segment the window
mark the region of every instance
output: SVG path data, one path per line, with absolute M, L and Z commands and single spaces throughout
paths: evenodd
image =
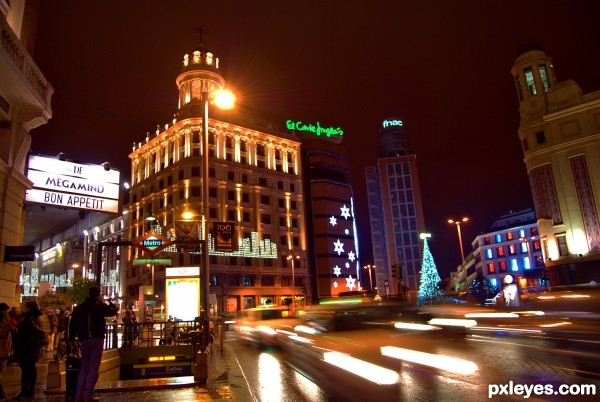
M 265 213 L 261 214 L 261 223 L 264 224 L 270 224 L 271 222 L 271 216 L 268 214 L 263 214 Z
M 524 229 L 520 229 L 518 232 L 519 238 L 523 238 L 525 237 L 525 233 Z
M 193 168 L 192 166 L 192 177 L 199 177 L 200 175 L 200 171 L 201 171 L 200 167 L 198 167 L 194 166 Z
M 246 222 L 250 222 L 250 213 L 248 212 L 243 212 L 243 221 Z
M 235 215 L 235 210 L 228 210 L 228 220 L 231 221 L 235 221 L 236 213 Z
M 261 195 L 261 204 L 268 205 L 270 205 L 270 197 L 267 195 Z
M 546 142 L 545 137 L 545 135 L 543 131 L 541 131 L 536 133 L 536 139 L 537 145 L 540 145 L 545 143 Z
M 259 180 L 259 185 L 263 186 L 267 186 L 267 179 L 263 177 L 260 177 Z
M 227 193 L 227 197 L 229 201 L 235 201 L 235 191 L 231 190 L 228 190 Z
M 506 261 L 500 261 L 499 264 L 500 272 L 506 272 L 507 268 L 506 263 Z
M 242 278 L 242 285 L 245 286 L 254 286 L 255 282 L 255 277 L 251 275 L 243 275 Z
M 537 236 L 538 234 L 538 228 L 536 227 L 531 227 L 530 230 L 532 236 Z
M 290 205 L 291 209 L 296 210 L 297 208 L 297 201 L 291 201 Z
M 528 251 L 528 249 L 527 242 L 523 241 L 525 242 L 521 242 L 521 253 L 527 253 Z
M 504 256 L 505 255 L 504 250 L 504 248 L 502 247 L 497 247 L 497 253 L 498 257 Z
M 275 281 L 273 276 L 263 276 L 265 275 L 261 276 L 261 286 L 273 286 L 275 285 Z
M 284 287 L 290 287 L 291 285 L 291 278 L 289 277 L 281 277 L 281 286 Z
M 564 256 L 568 256 L 569 253 L 566 241 L 566 237 L 565 234 L 561 234 L 556 236 L 557 245 L 558 245 L 559 256 L 563 257 Z
M 501 234 L 496 234 L 495 238 L 495 242 L 497 243 L 501 243 L 502 241 L 502 239 Z
M 257 144 L 256 149 L 257 155 L 260 156 L 265 156 L 265 149 L 264 145 L 260 144 Z
M 235 180 L 235 176 L 234 172 L 230 171 L 228 171 L 228 179 L 229 181 L 233 181 Z
M 506 235 L 506 239 L 508 240 L 512 240 L 514 235 L 513 234 L 512 232 L 507 232 Z
M 530 257 L 527 257 L 523 258 L 523 265 L 524 269 L 531 269 L 531 264 L 529 258 Z
M 491 244 L 491 240 L 489 236 L 485 236 L 487 237 L 484 237 L 484 244 L 487 245 Z
M 490 274 L 495 273 L 495 266 L 493 262 L 487 264 L 488 274 Z
M 512 255 L 516 254 L 516 249 L 515 244 L 511 244 L 508 246 L 509 250 L 509 254 Z
M 548 92 L 550 85 L 547 73 L 546 66 L 541 64 L 538 68 L 544 91 L 544 92 Z
M 249 200 L 250 198 L 248 193 L 244 192 L 243 194 L 242 192 L 242 201 L 245 203 L 249 203 Z
M 217 188 L 211 187 L 209 189 L 209 197 L 214 198 L 218 197 L 217 196 Z
M 239 277 L 234 275 L 230 276 L 228 276 L 227 281 L 229 286 L 239 286 Z
M 279 198 L 278 203 L 279 208 L 285 208 L 285 203 L 284 199 L 280 199 Z
M 530 95 L 535 95 L 537 94 L 537 90 L 536 90 L 533 72 L 531 68 L 527 68 L 524 72 L 525 74 L 525 79 L 528 91 Z
M 242 174 L 242 183 L 247 184 L 248 182 L 248 178 L 247 174 Z
M 485 250 L 486 255 L 486 259 L 492 259 L 493 257 L 492 253 L 492 249 L 489 248 Z

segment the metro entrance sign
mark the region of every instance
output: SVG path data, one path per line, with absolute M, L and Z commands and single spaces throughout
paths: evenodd
M 159 252 L 172 244 L 167 238 L 155 232 L 151 231 L 146 234 L 137 238 L 132 244 L 134 246 L 151 255 L 153 255 Z

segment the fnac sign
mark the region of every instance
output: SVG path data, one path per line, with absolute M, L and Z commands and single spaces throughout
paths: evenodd
M 133 246 L 134 246 L 151 255 L 153 255 L 159 252 L 172 244 L 168 239 L 160 234 L 151 231 L 144 235 L 139 237 L 133 242 Z

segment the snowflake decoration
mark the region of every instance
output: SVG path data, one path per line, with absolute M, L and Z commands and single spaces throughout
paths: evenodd
M 347 235 L 351 234 L 350 233 L 349 229 L 345 229 L 345 234 Z
M 333 243 L 335 247 L 333 251 L 338 253 L 338 256 L 341 255 L 342 252 L 344 252 L 343 246 L 344 248 L 343 242 L 342 244 L 338 238 L 337 241 Z
M 337 287 L 339 286 L 337 281 L 334 281 L 333 283 L 333 287 L 335 288 L 339 288 Z
M 336 226 L 337 222 L 337 220 L 335 216 L 331 216 L 329 220 L 330 221 L 330 225 L 335 226 Z
M 354 262 L 355 258 L 356 259 L 355 255 L 353 251 L 350 251 L 348 254 L 348 259 L 353 262 Z
M 355 283 L 356 279 L 351 277 L 353 276 L 351 275 L 347 278 L 346 279 L 346 287 L 352 291 L 354 287 L 356 287 Z
M 345 217 L 343 218 L 348 219 L 350 216 L 349 209 L 345 204 L 340 208 L 342 217 Z
M 341 273 L 341 269 L 340 267 L 336 265 L 334 268 L 334 274 L 339 277 Z

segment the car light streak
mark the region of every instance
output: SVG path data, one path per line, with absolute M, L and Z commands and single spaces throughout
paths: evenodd
M 514 328 L 499 326 L 495 327 L 491 326 L 479 326 L 472 329 L 475 331 L 487 331 L 495 332 L 502 331 L 500 332 L 532 333 L 542 333 L 542 331 L 540 330 L 534 329 Z
M 453 326 L 464 327 L 468 328 L 473 327 L 477 325 L 477 321 L 474 320 L 458 319 L 435 318 L 428 321 L 428 323 L 432 325 L 447 326 Z
M 315 334 L 319 334 L 321 332 L 311 327 L 303 325 L 299 325 L 293 328 L 297 332 L 302 332 L 313 335 Z
M 400 322 L 394 322 L 394 327 L 398 329 L 416 330 L 425 331 L 434 330 L 438 330 L 442 328 L 440 328 L 433 325 L 421 324 L 412 323 Z
M 268 335 L 275 335 L 278 333 L 273 328 L 266 326 L 259 326 L 258 325 L 257 330 Z
M 566 325 L 570 325 L 573 323 L 569 322 L 559 322 L 555 323 L 545 324 L 539 325 L 540 327 L 549 328 L 562 326 Z
M 519 316 L 518 314 L 512 313 L 507 313 L 491 312 L 489 313 L 471 313 L 465 314 L 466 319 L 467 318 L 518 318 Z
M 399 383 L 399 374 L 395 371 L 358 359 L 354 358 L 351 356 L 337 352 L 325 352 L 323 355 L 323 360 L 328 363 L 354 374 L 380 385 L 387 385 Z
M 382 355 L 427 366 L 459 374 L 466 375 L 471 374 L 477 371 L 478 367 L 474 362 L 466 360 L 445 356 L 422 352 L 401 348 L 389 346 L 383 346 L 381 350 Z

